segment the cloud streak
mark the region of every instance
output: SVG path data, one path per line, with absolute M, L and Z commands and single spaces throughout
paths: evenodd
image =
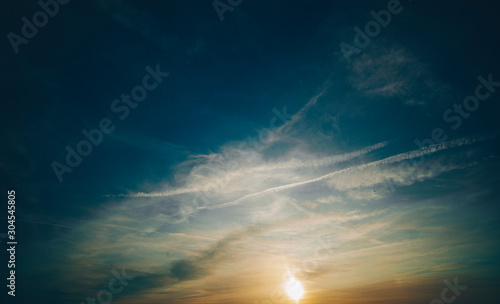
M 236 205 L 248 199 L 271 193 L 285 190 L 325 180 L 338 175 L 350 173 L 354 171 L 386 164 L 390 164 L 423 156 L 438 152 L 444 150 L 472 144 L 478 141 L 484 140 L 487 138 L 463 138 L 425 147 L 415 150 L 399 154 L 380 160 L 371 162 L 366 164 L 358 165 L 340 170 L 329 173 L 312 179 L 270 188 L 254 193 L 243 196 L 235 200 L 214 206 L 202 206 L 197 209 L 213 209 L 227 207 Z

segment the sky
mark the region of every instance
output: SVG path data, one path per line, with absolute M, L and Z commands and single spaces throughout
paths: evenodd
M 419 0 L 350 1 L 260 0 L 173 1 L 89 0 L 3 1 L 0 16 L 3 37 L 0 50 L 2 92 L 0 169 L 4 196 L 0 218 L 1 276 L 7 279 L 15 269 L 15 297 L 7 293 L 13 288 L 2 286 L 2 303 L 101 303 L 134 304 L 185 303 L 284 304 L 297 303 L 287 296 L 284 286 L 293 275 L 303 286 L 302 304 L 415 303 L 497 303 L 500 263 L 499 178 L 500 160 L 500 55 L 498 3 L 486 0 L 442 2 Z M 9 267 L 8 221 L 15 214 L 15 268 Z M 15 212 L 8 213 L 8 193 L 15 191 Z

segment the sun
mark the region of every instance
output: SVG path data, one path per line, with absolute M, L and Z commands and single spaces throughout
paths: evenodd
M 296 279 L 289 271 L 289 280 L 285 283 L 284 287 L 287 294 L 290 298 L 297 302 L 301 299 L 304 294 L 304 290 L 302 285 L 300 281 L 296 280 Z

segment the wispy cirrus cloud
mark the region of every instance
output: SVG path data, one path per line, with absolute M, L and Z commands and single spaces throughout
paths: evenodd
M 394 194 L 384 184 L 390 180 L 396 188 L 413 186 L 453 170 L 458 171 L 475 165 L 474 161 L 464 162 L 458 151 L 491 138 L 487 137 L 464 138 L 405 152 L 396 152 L 389 140 L 337 154 L 320 153 L 307 143 L 307 139 L 299 136 L 280 153 L 269 157 L 267 150 L 285 142 L 290 143 L 289 137 L 298 135 L 293 128 L 307 121 L 309 112 L 314 107 L 321 107 L 320 99 L 311 99 L 292 123 L 281 128 L 274 140 L 264 141 L 264 149 L 257 149 L 232 142 L 211 154 L 195 156 L 197 160 L 186 162 L 180 166 L 191 166 L 181 185 L 159 185 L 166 191 L 129 193 L 90 220 L 74 226 L 69 233 L 73 245 L 66 249 L 68 260 L 84 273 L 98 271 L 112 259 L 137 276 L 136 287 L 123 296 L 124 304 L 130 298 L 152 301 L 152 294 L 163 293 L 178 299 L 207 300 L 207 295 L 220 288 L 210 283 L 219 280 L 239 282 L 224 288 L 225 292 L 241 292 L 240 286 L 264 279 L 276 286 L 282 284 L 278 274 L 290 268 L 307 285 L 313 281 L 334 282 L 338 288 L 390 280 L 399 274 L 406 273 L 405 277 L 418 277 L 416 266 L 408 262 L 426 258 L 418 265 L 423 272 L 445 271 L 442 265 L 450 261 L 439 256 L 446 246 L 459 247 L 457 239 L 444 243 L 436 231 L 447 233 L 451 228 L 448 223 L 439 223 L 439 216 L 450 211 L 449 200 L 426 202 L 416 205 L 381 204 L 395 199 Z M 269 297 L 268 289 L 263 285 L 250 299 Z M 192 204 L 197 195 L 203 195 L 210 203 L 202 206 Z M 415 159 L 411 166 L 400 166 L 402 162 Z M 431 225 L 421 226 L 426 219 L 431 219 Z M 213 301 L 224 302 L 228 299 L 214 297 Z M 477 236 L 472 233 L 466 237 L 472 239 Z M 93 269 L 84 269 L 89 262 Z M 192 288 L 201 292 L 193 295 Z M 460 254 L 471 254 L 460 249 Z M 387 260 L 374 257 L 387 256 Z
M 414 106 L 425 106 L 429 104 L 429 101 L 443 100 L 443 96 L 447 95 L 450 89 L 448 85 L 439 80 L 431 71 L 430 67 L 426 63 L 422 62 L 415 56 L 405 48 L 393 46 L 389 47 L 374 45 L 370 50 L 355 59 L 349 69 L 349 78 L 350 82 L 355 89 L 364 93 L 369 96 L 377 97 L 396 97 L 401 99 L 405 105 Z

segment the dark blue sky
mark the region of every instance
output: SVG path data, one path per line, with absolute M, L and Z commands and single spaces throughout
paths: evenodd
M 3 88 L 1 168 L 4 192 L 14 188 L 17 194 L 18 274 L 16 303 L 79 303 L 101 290 L 112 276 L 109 270 L 126 268 L 137 277 L 112 300 L 118 303 L 251 303 L 264 301 L 279 282 L 280 271 L 291 270 L 305 285 L 304 303 L 429 302 L 440 294 L 444 279 L 466 280 L 469 287 L 455 303 L 467 303 L 473 299 L 495 304 L 490 284 L 498 281 L 498 188 L 500 112 L 500 55 L 498 8 L 496 1 L 399 1 L 399 11 L 364 47 L 356 46 L 356 26 L 364 32 L 366 24 L 375 20 L 370 11 L 388 10 L 389 1 L 228 1 L 237 5 L 224 12 L 222 21 L 212 1 L 74 1 L 57 5 L 58 9 L 27 43 L 12 43 L 12 34 L 23 36 L 23 16 L 30 20 L 43 8 L 35 1 L 2 2 L 1 81 Z M 78 143 L 86 139 L 81 130 L 98 129 L 101 119 L 109 119 L 115 128 L 74 168 L 66 163 L 67 147 L 77 150 Z M 123 120 L 112 104 L 142 84 L 152 68 L 170 73 L 135 106 Z M 297 264 L 315 254 L 311 238 L 337 234 L 345 244 L 306 276 Z M 348 59 L 343 55 L 342 42 L 360 50 Z M 53 167 L 55 161 L 71 170 L 58 177 Z M 416 143 L 434 136 L 434 141 L 421 151 Z M 266 284 L 246 293 L 243 288 L 256 282 Z M 381 289 L 395 295 L 388 298 L 372 291 Z M 227 287 L 211 285 L 211 279 L 227 283 Z M 359 290 L 356 301 L 344 294 Z M 300 221 L 310 223 L 302 228 L 291 224 Z M 346 267 L 334 270 L 337 261 Z M 6 209 L 0 218 L 7 220 Z

